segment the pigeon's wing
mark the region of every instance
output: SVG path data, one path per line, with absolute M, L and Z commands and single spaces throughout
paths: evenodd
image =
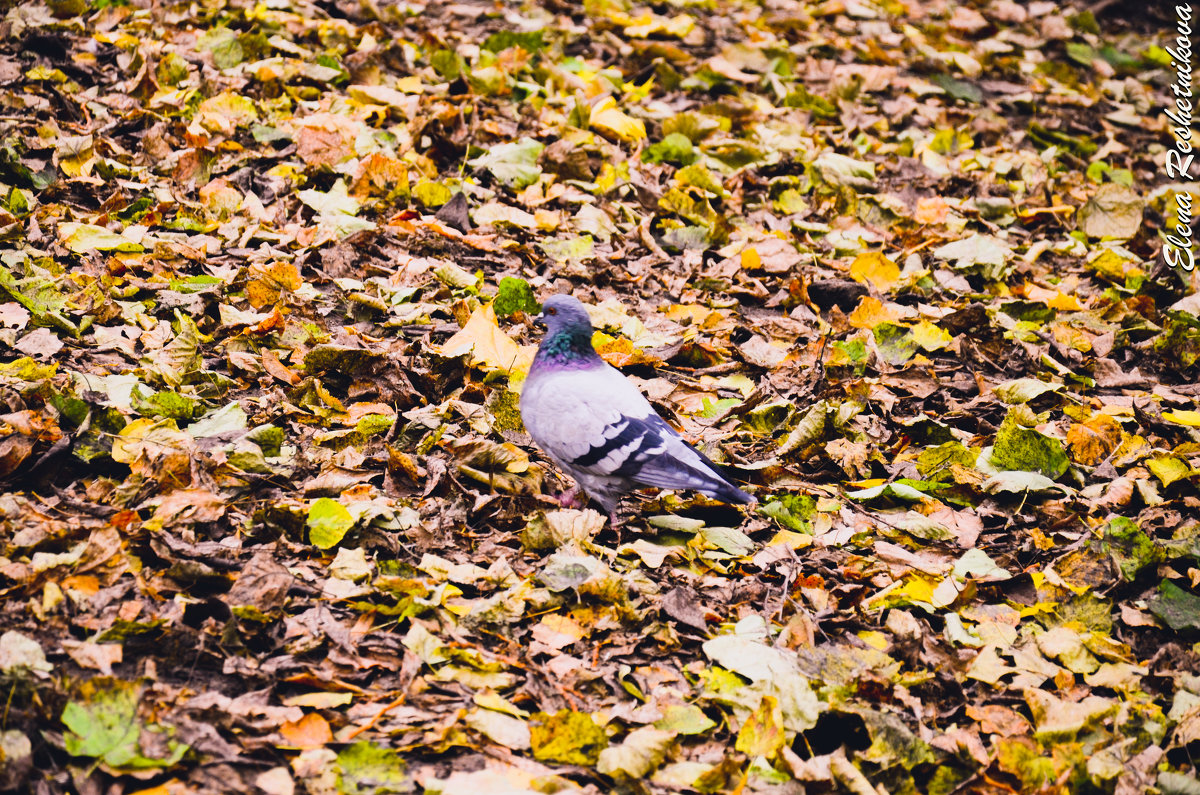
M 566 370 L 531 380 L 522 396 L 522 414 L 528 431 L 549 455 L 567 469 L 592 475 L 619 478 L 634 484 L 673 489 L 694 489 L 731 502 L 747 502 L 752 498 L 732 485 L 705 457 L 686 443 L 654 410 L 637 388 L 616 369 L 606 365 L 582 370 Z

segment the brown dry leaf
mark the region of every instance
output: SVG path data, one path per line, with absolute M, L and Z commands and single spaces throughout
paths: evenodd
M 288 569 L 278 562 L 269 550 L 264 550 L 257 553 L 241 568 L 233 585 L 226 597 L 227 603 L 233 606 L 253 606 L 265 614 L 283 607 L 286 601 L 289 589 L 296 583 L 296 579 Z
M 1068 432 L 1067 441 L 1071 448 L 1073 458 L 1079 463 L 1089 466 L 1096 466 L 1121 444 L 1122 430 L 1120 424 L 1109 414 L 1098 414 L 1085 422 L 1073 425 Z
M 741 265 L 748 270 L 761 270 L 770 274 L 782 274 L 792 272 L 804 259 L 791 243 L 779 237 L 769 236 L 754 243 L 742 252 Z
M 275 767 L 259 774 L 254 780 L 254 785 L 268 795 L 295 795 L 295 783 L 289 770 L 285 767 Z
M 966 706 L 966 714 L 974 720 L 978 721 L 982 730 L 987 733 L 1007 737 L 1024 735 L 1030 731 L 1031 725 L 1027 719 L 1019 713 L 1008 707 L 994 704 L 980 706 L 972 705 Z
M 586 631 L 580 624 L 568 616 L 556 614 L 551 614 L 543 617 L 541 621 L 532 628 L 531 632 L 533 639 L 556 652 L 585 637 Z
M 209 523 L 218 521 L 225 513 L 228 507 L 225 497 L 204 489 L 176 489 L 164 496 L 146 503 L 157 507 L 149 522 L 158 529 L 181 523 Z
M 22 336 L 13 347 L 22 353 L 37 358 L 49 359 L 62 350 L 64 344 L 58 336 L 48 329 L 44 328 L 38 328 Z
M 82 667 L 97 670 L 104 676 L 112 676 L 112 666 L 121 663 L 123 659 L 123 647 L 116 643 L 97 643 L 86 641 L 64 641 L 63 648 L 74 661 Z
M 354 155 L 353 144 L 363 126 L 344 115 L 333 113 L 316 113 L 297 121 L 297 127 L 295 135 L 298 155 L 305 163 L 315 166 L 334 166 Z
M 182 485 L 190 482 L 191 464 L 196 444 L 189 434 L 179 431 L 173 420 L 157 420 L 143 418 L 134 421 L 125 426 L 113 441 L 112 460 L 129 465 L 134 473 Z

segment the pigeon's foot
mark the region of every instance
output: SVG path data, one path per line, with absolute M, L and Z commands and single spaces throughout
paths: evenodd
M 561 507 L 565 508 L 582 509 L 586 504 L 585 500 L 580 499 L 580 491 L 578 487 L 574 487 L 563 492 L 556 497 Z
M 616 510 L 610 511 L 608 516 L 611 527 L 615 534 L 617 547 L 620 547 L 622 540 L 622 522 Z

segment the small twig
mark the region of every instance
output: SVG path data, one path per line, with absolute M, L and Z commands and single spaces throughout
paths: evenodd
M 345 741 L 351 741 L 363 732 L 373 728 L 386 713 L 394 708 L 402 705 L 406 699 L 406 692 L 402 694 L 379 711 L 369 720 L 355 729 L 346 736 Z

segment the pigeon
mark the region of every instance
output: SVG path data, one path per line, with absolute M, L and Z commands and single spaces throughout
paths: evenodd
M 581 490 L 605 509 L 614 527 L 618 525 L 616 509 L 623 495 L 646 485 L 668 489 L 690 489 L 729 504 L 755 503 L 755 498 L 733 485 L 710 460 L 691 446 L 655 412 L 648 400 L 621 372 L 606 363 L 592 347 L 593 327 L 582 303 L 568 294 L 549 297 L 535 321 L 547 328 L 526 380 L 520 399 L 520 413 L 528 433 L 553 462 L 574 478 Z

